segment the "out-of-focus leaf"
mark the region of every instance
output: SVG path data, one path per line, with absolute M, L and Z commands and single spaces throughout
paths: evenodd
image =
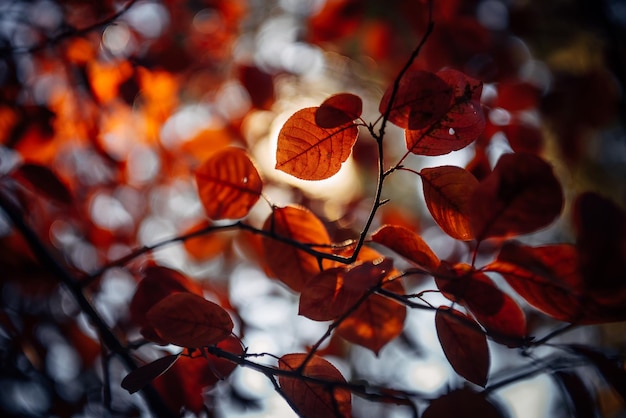
M 228 313 L 220 306 L 197 295 L 189 293 L 175 293 L 163 299 L 149 310 L 146 317 L 150 324 L 162 339 L 172 344 L 184 347 L 195 348 L 211 345 L 223 340 L 232 333 L 233 323 Z
M 297 377 L 279 376 L 279 384 L 285 396 L 297 407 L 299 412 L 306 418 L 351 417 L 351 393 L 347 389 L 320 384 L 304 380 Z M 321 357 L 313 356 L 302 370 L 302 376 L 324 380 L 329 382 L 346 383 L 345 379 L 333 365 Z M 307 355 L 295 353 L 285 355 L 279 359 L 278 364 L 279 369 L 285 371 L 295 371 L 300 368 Z
M 416 264 L 429 270 L 434 271 L 439 266 L 439 259 L 420 236 L 407 228 L 396 225 L 384 225 L 375 232 L 372 236 L 373 241 L 383 245 Z
M 503 237 L 533 232 L 548 225 L 560 214 L 563 204 L 563 193 L 559 182 L 554 175 L 551 166 L 535 155 L 521 153 L 519 154 L 505 154 L 499 160 L 492 173 L 483 180 L 476 189 L 471 199 L 470 210 L 470 225 L 476 239 L 480 240 L 490 237 Z
M 219 151 L 202 164 L 196 171 L 195 175 L 200 199 L 208 216 L 213 219 L 235 219 L 245 217 L 252 207 L 258 200 L 261 194 L 263 184 L 258 172 L 246 152 L 241 148 L 230 147 Z
M 448 84 L 437 75 L 426 71 L 410 71 L 405 74 L 401 80 L 389 114 L 389 121 L 400 127 L 407 129 L 417 129 L 424 128 L 444 115 L 447 111 L 453 96 L 452 90 Z M 384 94 L 379 105 L 379 112 L 384 115 L 389 105 L 394 86 L 390 85 Z
M 569 348 L 576 353 L 585 357 L 595 366 L 598 371 L 604 378 L 617 392 L 626 403 L 626 371 L 623 360 L 619 358 L 610 356 L 595 348 L 578 345 L 570 345 Z
M 358 127 L 353 124 L 346 124 L 333 128 L 323 128 L 317 125 L 315 119 L 318 108 L 312 107 L 299 110 L 286 121 L 279 133 L 276 157 L 276 168 L 296 177 L 306 180 L 321 180 L 330 177 L 338 172 L 343 164 L 349 157 L 358 135 Z
M 24 163 L 17 168 L 12 174 L 16 179 L 25 181 L 38 193 L 58 203 L 66 205 L 72 204 L 73 198 L 68 188 L 49 167 L 32 163 Z
M 184 241 L 184 246 L 186 251 L 193 259 L 201 261 L 213 258 L 225 253 L 230 245 L 230 238 L 221 233 L 206 233 Z M 183 234 L 187 234 L 202 230 L 212 225 L 211 223 L 206 220 L 205 219 L 189 228 Z
M 164 373 L 178 360 L 179 355 L 167 355 L 152 362 L 144 365 L 132 371 L 122 380 L 121 384 L 122 388 L 126 389 L 131 394 L 140 390 L 154 379 Z
M 438 167 L 421 169 L 420 176 L 422 180 L 425 201 L 432 216 L 442 230 L 452 237 L 461 240 L 469 240 L 474 238 L 470 226 L 469 215 L 471 198 L 479 183 L 471 173 L 459 167 L 451 166 L 442 166 Z
M 469 317 L 456 310 L 441 306 L 436 312 L 435 321 L 437 333 L 441 346 L 446 357 L 453 368 L 458 374 L 471 382 L 484 387 L 487 383 L 490 361 L 490 357 L 486 337 L 478 325 Z
M 484 395 L 467 388 L 454 390 L 440 397 L 431 402 L 427 409 L 423 413 L 422 418 L 503 418 L 508 417 L 500 409 L 486 399 Z
M 537 155 L 539 154 L 543 146 L 543 135 L 540 128 L 523 122 L 515 122 L 502 127 L 502 128 L 512 149 L 516 152 L 525 152 Z
M 356 119 L 360 117 L 362 112 L 362 100 L 359 96 L 349 93 L 341 93 L 332 96 L 325 100 L 317 109 L 315 113 L 315 123 L 321 128 L 334 128 L 351 123 Z
M 292 245 L 264 236 L 262 241 L 266 262 L 275 277 L 294 290 L 300 292 L 305 283 L 320 272 L 318 261 L 313 255 L 308 254 Z M 264 231 L 273 233 L 275 235 L 298 242 L 311 244 L 330 245 L 331 241 L 324 225 L 314 214 L 305 208 L 294 206 L 288 206 L 283 208 L 276 208 L 265 222 L 263 227 Z
M 497 97 L 493 106 L 503 108 L 512 112 L 525 110 L 537 107 L 540 97 L 540 91 L 538 87 L 528 82 L 515 81 L 513 82 L 506 82 L 500 83 L 497 87 L 498 92 Z
M 553 372 L 553 376 L 557 379 L 566 395 L 569 399 L 572 408 L 576 418 L 593 418 L 598 417 L 598 407 L 592 396 L 592 394 L 578 374 L 574 372 L 564 371 L 559 371 Z

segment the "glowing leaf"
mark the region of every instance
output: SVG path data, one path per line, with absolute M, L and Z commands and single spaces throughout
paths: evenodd
M 307 282 L 302 290 L 299 307 L 299 314 L 314 320 L 322 321 L 335 319 L 346 312 L 371 288 L 377 285 L 380 281 L 392 268 L 392 260 L 384 259 L 376 263 L 368 261 L 348 269 L 338 267 L 325 270 Z
M 263 237 L 262 241 L 266 262 L 273 275 L 295 291 L 300 291 L 305 283 L 320 272 L 318 261 L 313 255 L 308 254 L 292 245 L 269 237 Z M 265 222 L 263 229 L 279 237 L 297 242 L 325 245 L 330 245 L 331 241 L 323 224 L 314 214 L 306 209 L 295 206 L 288 206 L 283 208 L 276 208 Z
M 435 319 L 437 334 L 444 353 L 453 368 L 459 375 L 476 384 L 484 387 L 487 381 L 490 359 L 486 337 L 478 325 L 469 317 L 456 310 L 441 306 L 436 312 Z
M 389 121 L 400 127 L 407 129 L 420 129 L 441 118 L 448 110 L 452 97 L 452 90 L 444 80 L 432 73 L 424 71 L 412 71 L 405 74 L 401 80 L 389 114 Z M 384 94 L 379 106 L 380 113 L 384 115 L 389 105 L 394 87 L 392 84 Z
M 439 264 L 439 259 L 420 236 L 407 228 L 396 225 L 384 225 L 372 235 L 372 240 L 391 249 L 400 255 L 417 264 L 430 270 L 435 270 Z
M 208 260 L 226 252 L 229 249 L 230 239 L 219 233 L 205 233 L 184 241 L 184 247 L 188 254 L 195 260 Z M 212 225 L 209 221 L 203 220 L 185 231 L 184 235 L 204 230 Z
M 200 199 L 208 216 L 213 219 L 235 219 L 244 217 L 260 197 L 263 185 L 260 177 L 254 165 L 244 150 L 239 148 L 229 147 L 218 152 L 206 161 L 195 172 Z
M 446 83 L 452 92 L 452 96 L 444 112 L 433 118 L 426 125 L 419 127 L 410 127 L 405 132 L 407 149 L 415 154 L 433 156 L 441 155 L 464 148 L 479 137 L 485 126 L 485 118 L 479 101 L 482 89 L 482 83 L 454 70 L 445 70 L 437 73 L 438 77 Z
M 351 392 L 346 389 L 300 379 L 296 376 L 290 377 L 281 375 L 278 380 L 284 395 L 298 408 L 298 412 L 303 416 L 308 418 L 351 417 Z M 330 382 L 346 383 L 345 379 L 333 365 L 321 357 L 313 356 L 307 363 L 302 371 L 303 376 Z M 294 372 L 300 368 L 307 354 L 286 354 L 277 362 L 280 370 Z
M 126 389 L 131 394 L 140 390 L 154 379 L 167 371 L 178 359 L 180 355 L 172 355 L 174 354 L 165 356 L 138 368 L 129 373 L 122 381 L 121 384 L 122 388 Z
M 351 123 L 356 119 L 360 117 L 362 112 L 362 101 L 360 97 L 349 93 L 341 93 L 332 96 L 325 100 L 315 112 L 315 123 L 321 128 L 334 128 Z
M 548 225 L 560 214 L 563 203 L 563 195 L 560 184 L 554 175 L 551 166 L 535 155 L 519 153 L 521 154 L 505 154 L 499 160 L 492 173 L 483 180 L 476 189 L 471 199 L 470 214 L 471 228 L 477 240 L 481 240 L 490 237 L 501 237 L 529 233 L 537 230 Z
M 352 123 L 333 128 L 322 128 L 317 125 L 315 119 L 318 108 L 311 107 L 299 110 L 286 121 L 279 133 L 276 160 L 277 158 L 276 168 L 296 177 L 306 180 L 319 180 L 328 178 L 337 173 L 350 154 L 358 135 L 358 127 Z
M 503 418 L 509 415 L 503 413 L 493 404 L 486 399 L 484 394 L 479 393 L 467 388 L 452 391 L 432 401 L 428 407 L 423 413 L 422 418 L 474 418 L 478 417 L 485 418 Z
M 188 293 L 175 293 L 166 297 L 150 309 L 145 317 L 163 340 L 182 347 L 195 348 L 212 345 L 228 337 L 232 333 L 233 323 L 228 313 L 218 305 L 194 294 Z
M 383 347 L 402 332 L 406 315 L 406 307 L 388 298 L 375 294 L 370 296 L 351 314 L 344 320 L 338 328 L 338 334 L 350 342 L 366 347 L 376 353 Z M 385 289 L 398 294 L 404 294 L 404 288 L 398 280 L 388 282 L 384 285 Z
M 459 167 L 451 166 L 442 166 L 422 169 L 420 173 L 422 180 L 425 201 L 432 216 L 442 230 L 452 237 L 461 240 L 469 240 L 474 238 L 470 226 L 469 218 L 471 197 L 479 183 L 471 173 Z

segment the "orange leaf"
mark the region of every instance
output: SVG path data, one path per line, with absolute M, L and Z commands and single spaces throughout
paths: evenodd
M 245 151 L 239 148 L 229 147 L 218 152 L 206 161 L 197 169 L 195 174 L 199 192 L 200 199 L 208 216 L 213 219 L 235 219 L 245 217 L 260 197 L 263 185 L 260 177 L 254 165 Z
M 328 178 L 337 173 L 350 154 L 358 135 L 358 128 L 355 124 L 344 125 L 334 128 L 324 128 L 317 126 L 315 118 L 318 108 L 312 107 L 299 110 L 286 121 L 279 133 L 276 158 L 277 158 L 276 168 L 296 177 L 306 180 L 320 180 Z
M 482 89 L 482 83 L 454 70 L 445 70 L 437 73 L 438 77 L 446 83 L 452 92 L 452 98 L 448 100 L 447 106 L 444 112 L 430 119 L 423 127 L 410 127 L 405 132 L 407 149 L 414 154 L 432 156 L 443 155 L 463 148 L 478 138 L 485 128 L 485 118 L 479 101 Z
M 420 175 L 422 180 L 425 201 L 430 212 L 436 222 L 442 230 L 452 237 L 461 240 L 469 240 L 474 238 L 470 226 L 469 216 L 470 208 L 470 201 L 473 193 L 479 183 L 470 172 L 459 167 L 451 166 L 441 166 L 439 167 L 421 169 Z
M 299 292 L 307 281 L 319 273 L 320 269 L 316 258 L 288 243 L 284 243 L 269 237 L 263 237 L 262 242 L 266 261 L 274 276 L 294 290 Z M 282 208 L 276 208 L 265 222 L 263 230 L 278 236 L 302 243 L 329 245 L 331 241 L 323 224 L 313 213 L 304 208 L 293 206 L 289 206 Z
M 122 380 L 121 384 L 122 388 L 126 389 L 131 394 L 140 390 L 154 379 L 164 373 L 178 360 L 179 355 L 167 355 L 152 362 L 144 365 L 132 371 Z
M 437 334 L 444 353 L 453 368 L 459 375 L 476 384 L 484 387 L 487 382 L 490 360 L 486 336 L 472 319 L 458 311 L 447 307 L 441 307 L 436 311 L 435 320 Z
M 400 81 L 398 90 L 393 102 L 389 116 L 389 121 L 400 127 L 407 129 L 419 129 L 429 125 L 432 121 L 437 120 L 447 112 L 452 98 L 452 90 L 444 80 L 432 73 L 424 71 L 412 71 L 406 73 Z M 384 94 L 379 105 L 380 114 L 385 114 L 389 105 L 394 86 L 392 84 Z
M 213 258 L 225 253 L 229 247 L 230 243 L 230 238 L 223 235 L 223 233 L 207 233 L 185 240 L 183 245 L 188 254 L 195 260 L 199 260 L 201 261 Z M 212 224 L 205 220 L 203 220 L 185 231 L 184 235 L 202 230 Z
M 309 418 L 346 417 L 351 417 L 351 394 L 349 390 L 304 380 L 297 377 L 279 376 L 279 384 L 285 396 L 298 408 L 298 412 L 303 416 Z M 302 376 L 333 382 L 345 384 L 346 380 L 336 368 L 326 360 L 314 355 L 307 363 L 302 372 Z M 285 355 L 278 360 L 278 368 L 283 371 L 297 371 L 308 355 L 294 353 Z
M 146 317 L 158 334 L 163 340 L 175 345 L 191 348 L 196 348 L 215 344 L 229 336 L 232 331 L 233 323 L 228 313 L 218 305 L 205 299 L 200 296 L 188 293 L 176 293 L 166 297 L 149 310 Z
M 493 404 L 486 399 L 484 394 L 475 392 L 468 388 L 463 388 L 452 391 L 432 401 L 428 407 L 423 413 L 422 418 L 474 418 L 478 417 L 485 418 L 503 418 L 509 415 L 503 413 Z
M 435 270 L 439 264 L 439 259 L 425 242 L 419 235 L 407 228 L 396 225 L 384 225 L 372 235 L 372 240 L 389 248 L 400 255 L 420 266 L 424 267 L 429 270 Z
M 561 187 L 552 170 L 551 166 L 540 158 L 533 155 L 520 153 L 521 154 L 505 154 L 499 160 L 492 173 L 485 178 L 476 189 L 471 199 L 470 214 L 470 224 L 475 237 L 480 240 L 490 237 L 502 237 L 533 232 L 548 225 L 560 214 L 563 203 L 563 195 Z
M 388 298 L 374 294 L 369 297 L 351 314 L 341 323 L 337 330 L 339 335 L 350 342 L 366 347 L 376 353 L 383 347 L 402 332 L 406 315 L 406 307 Z M 404 294 L 404 288 L 398 280 L 387 282 L 384 287 L 388 290 L 398 294 Z
M 370 261 L 359 264 L 349 269 L 339 267 L 325 270 L 307 282 L 301 292 L 299 307 L 299 314 L 314 320 L 322 321 L 335 319 L 347 311 L 371 288 L 379 284 L 381 280 L 392 268 L 392 259 L 383 259 L 376 263 Z
M 334 128 L 351 123 L 356 119 L 360 117 L 362 112 L 362 101 L 360 97 L 349 93 L 341 93 L 332 96 L 325 100 L 315 112 L 315 124 L 321 128 Z

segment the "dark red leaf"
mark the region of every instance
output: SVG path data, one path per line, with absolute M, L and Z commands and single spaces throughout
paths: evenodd
M 414 71 L 406 73 L 401 80 L 389 114 L 389 121 L 405 129 L 420 129 L 441 118 L 447 111 L 453 96 L 451 87 L 437 75 L 424 71 Z M 392 84 L 384 94 L 379 106 L 380 113 L 384 115 L 390 103 L 393 90 Z
M 516 152 L 525 152 L 535 154 L 539 154 L 543 146 L 543 135 L 539 127 L 534 126 L 523 122 L 516 122 L 505 126 L 502 129 L 506 136 L 510 146 Z
M 465 388 L 453 391 L 438 398 L 431 402 L 427 409 L 423 413 L 422 418 L 504 418 L 507 416 L 498 408 L 492 403 L 487 400 L 483 394 L 475 392 L 470 389 Z
M 352 123 L 356 119 L 360 117 L 362 112 L 362 101 L 360 97 L 349 93 L 341 93 L 332 96 L 325 100 L 317 109 L 315 113 L 315 123 L 321 128 L 335 128 L 343 125 Z
M 598 371 L 604 378 L 617 392 L 626 403 L 626 372 L 622 360 L 615 356 L 612 357 L 597 349 L 580 345 L 570 345 L 569 348 L 573 351 L 589 360 L 594 365 Z
M 469 317 L 458 311 L 445 307 L 441 307 L 436 311 L 435 320 L 437 334 L 444 353 L 453 368 L 458 374 L 471 382 L 484 387 L 488 378 L 490 359 L 486 336 L 475 322 Z
M 475 237 L 480 240 L 490 237 L 503 237 L 533 232 L 548 225 L 560 214 L 563 204 L 563 193 L 559 182 L 554 175 L 551 166 L 535 155 L 521 153 L 519 154 L 505 154 L 499 160 L 492 173 L 481 182 L 475 191 L 471 199 L 470 214 L 470 224 Z
M 598 406 L 594 400 L 592 394 L 585 384 L 581 377 L 576 372 L 562 371 L 558 370 L 552 374 L 557 380 L 568 398 L 576 418 L 593 418 L 598 416 Z
M 17 168 L 13 175 L 16 179 L 20 179 L 25 181 L 38 193 L 58 203 L 68 205 L 72 203 L 73 199 L 68 187 L 58 177 L 50 168 L 38 164 L 30 163 L 25 163 Z
M 126 389 L 131 394 L 140 390 L 154 379 L 167 371 L 178 359 L 180 355 L 168 355 L 142 366 L 132 371 L 122 380 L 121 384 L 122 388 Z
M 517 82 L 503 82 L 497 86 L 498 94 L 494 106 L 503 108 L 509 111 L 519 111 L 537 107 L 540 97 L 540 91 L 537 86 L 527 82 L 519 81 Z

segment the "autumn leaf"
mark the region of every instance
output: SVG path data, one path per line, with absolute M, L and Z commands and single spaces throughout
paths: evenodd
M 360 97 L 349 93 L 341 93 L 332 96 L 325 100 L 317 109 L 315 113 L 315 122 L 318 127 L 323 128 L 336 128 L 343 125 L 350 124 L 356 119 L 360 117 L 362 112 L 362 101 Z
M 452 391 L 432 401 L 423 414 L 421 418 L 448 418 L 452 417 L 457 418 L 503 418 L 507 416 L 503 413 L 492 403 L 487 400 L 484 394 L 476 392 L 468 388 L 463 388 Z
M 424 196 L 428 209 L 436 223 L 440 226 L 442 230 L 452 237 L 461 240 L 469 240 L 474 238 L 470 225 L 469 215 L 472 196 L 479 183 L 471 173 L 463 168 L 452 166 L 441 166 L 432 168 L 425 168 L 420 171 L 422 181 Z
M 482 90 L 482 83 L 455 70 L 444 70 L 437 73 L 438 77 L 447 84 L 452 96 L 449 100 L 444 112 L 434 117 L 423 126 L 419 127 L 409 127 L 405 132 L 406 144 L 409 151 L 418 155 L 436 156 L 441 155 L 464 148 L 479 137 L 485 126 L 485 118 L 480 102 L 480 98 Z
M 290 243 L 282 242 L 270 237 L 264 236 L 262 242 L 266 262 L 273 275 L 292 289 L 299 292 L 308 281 L 321 271 L 316 257 L 305 252 Z M 304 208 L 296 206 L 288 206 L 283 208 L 276 208 L 264 223 L 263 230 L 274 235 L 297 242 L 324 245 L 330 245 L 331 241 L 324 225 L 313 213 Z
M 148 311 L 146 318 L 162 339 L 172 344 L 184 347 L 195 348 L 212 345 L 228 337 L 232 333 L 233 323 L 228 313 L 218 305 L 194 294 L 188 293 L 175 293 L 163 299 Z
M 441 118 L 447 111 L 453 96 L 452 90 L 448 84 L 435 74 L 424 71 L 410 71 L 405 74 L 400 81 L 389 115 L 389 121 L 398 126 L 407 129 L 420 129 Z M 385 115 L 389 106 L 394 88 L 391 84 L 384 94 L 379 105 L 379 110 L 381 114 Z
M 231 238 L 222 233 L 204 233 L 185 240 L 183 246 L 192 259 L 200 261 L 207 260 L 228 252 Z M 185 231 L 182 235 L 187 235 L 195 232 L 200 231 L 212 226 L 212 223 L 206 220 L 202 220 Z
M 259 174 L 245 150 L 233 147 L 229 147 L 216 153 L 196 169 L 195 175 L 200 199 L 208 216 L 212 219 L 238 219 L 246 216 L 252 207 L 258 200 L 261 194 L 263 184 Z
M 349 268 L 339 267 L 325 270 L 307 282 L 301 292 L 299 307 L 299 314 L 314 320 L 323 321 L 335 319 L 346 312 L 370 289 L 378 285 L 382 279 L 392 268 L 392 259 L 380 259 L 375 262 L 369 261 L 358 264 Z
M 33 163 L 24 163 L 17 168 L 12 174 L 14 178 L 24 181 L 35 191 L 57 203 L 68 205 L 72 204 L 73 198 L 68 188 L 64 182 L 60 180 L 56 173 L 49 168 L 45 166 Z
M 584 381 L 580 375 L 574 371 L 570 371 L 558 370 L 552 374 L 553 378 L 559 383 L 560 388 L 569 399 L 570 410 L 575 413 L 575 418 L 597 417 L 597 405 L 593 395 L 588 390 Z
M 299 110 L 286 121 L 279 133 L 276 157 L 276 168 L 289 174 L 304 180 L 320 180 L 328 178 L 337 173 L 350 154 L 358 135 L 358 127 L 353 124 L 346 124 L 333 128 L 322 128 L 316 124 L 316 116 L 318 108 L 312 107 Z
M 439 264 L 439 259 L 421 237 L 410 229 L 396 225 L 384 225 L 375 232 L 372 236 L 372 240 L 377 243 L 383 245 L 416 264 L 432 271 L 436 269 Z
M 333 382 L 345 384 L 346 380 L 336 368 L 329 361 L 314 355 L 307 363 L 302 371 L 302 375 L 311 378 L 322 380 L 329 382 L 325 384 L 308 381 L 300 378 L 280 375 L 278 380 L 284 395 L 298 408 L 298 412 L 306 418 L 351 417 L 351 393 L 348 389 L 332 386 Z M 293 353 L 282 356 L 278 362 L 278 366 L 281 371 L 294 372 L 300 368 L 308 354 Z
M 501 157 L 494 168 L 493 172 L 481 181 L 471 197 L 470 208 L 470 226 L 476 239 L 480 240 L 491 237 L 505 237 L 533 232 L 548 225 L 555 220 L 560 213 L 563 205 L 563 193 L 559 182 L 555 176 L 550 165 L 538 157 L 530 154 L 520 153 L 516 154 L 506 154 Z
M 444 353 L 452 367 L 458 374 L 471 382 L 483 387 L 486 385 L 489 369 L 490 359 L 486 336 L 475 322 L 469 317 L 456 310 L 441 306 L 436 312 L 435 319 L 437 334 Z
M 178 360 L 179 355 L 168 355 L 140 367 L 132 371 L 122 380 L 121 384 L 122 388 L 126 389 L 131 394 L 140 390 L 154 379 L 164 373 Z
M 351 342 L 365 347 L 377 354 L 389 342 L 401 334 L 406 316 L 406 307 L 395 301 L 380 295 L 375 294 L 370 296 L 352 313 L 341 323 L 337 330 L 338 334 L 345 339 Z M 385 284 L 384 289 L 398 294 L 404 294 L 404 289 L 398 279 Z

